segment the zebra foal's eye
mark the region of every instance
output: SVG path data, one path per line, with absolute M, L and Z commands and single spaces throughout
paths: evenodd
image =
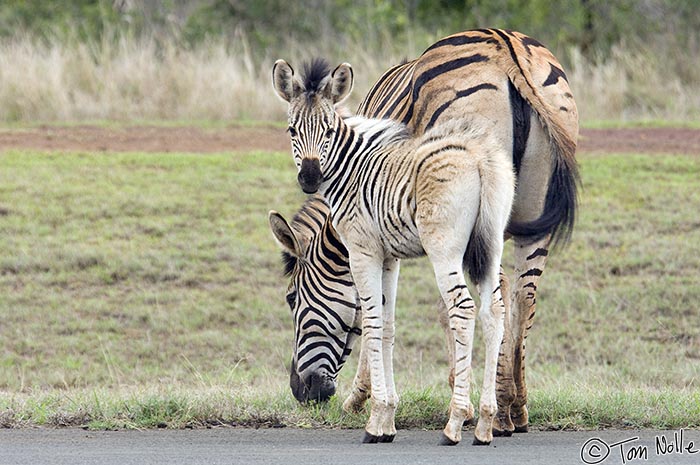
M 297 136 L 297 132 L 295 128 L 291 126 L 289 126 L 287 130 L 292 138 Z
M 286 299 L 288 306 L 289 304 L 290 309 L 293 309 L 295 305 L 296 301 L 297 292 L 296 291 L 292 291 L 286 295 Z
M 331 128 L 326 131 L 325 136 L 327 138 L 331 138 L 335 132 L 334 129 Z

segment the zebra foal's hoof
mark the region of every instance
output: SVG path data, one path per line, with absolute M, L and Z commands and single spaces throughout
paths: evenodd
M 516 426 L 514 430 L 515 433 L 527 433 L 529 430 L 529 428 L 527 424 L 520 426 Z
M 454 441 L 450 439 L 443 433 L 442 432 L 440 440 L 439 445 L 444 446 L 453 446 L 459 443 L 457 442 L 459 441 Z
M 513 431 L 505 430 L 501 430 L 494 428 L 493 427 L 492 432 L 492 433 L 494 437 L 511 437 L 513 433 Z
M 380 437 L 371 434 L 367 432 L 366 431 L 362 442 L 365 444 L 374 444 L 380 441 Z
M 475 437 L 472 444 L 474 445 L 481 446 L 490 445 L 491 441 L 482 441 Z

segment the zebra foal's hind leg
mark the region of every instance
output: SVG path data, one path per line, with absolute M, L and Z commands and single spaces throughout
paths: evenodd
M 395 421 L 395 413 L 399 402 L 399 398 L 394 381 L 393 366 L 393 353 L 395 333 L 395 307 L 399 273 L 399 259 L 389 258 L 384 261 L 382 280 L 382 317 L 383 323 L 382 346 L 382 354 L 387 395 L 387 409 L 383 420 L 382 435 L 378 442 L 392 442 L 396 434 Z
M 493 437 L 493 424 L 498 410 L 496 389 L 499 354 L 503 339 L 505 306 L 500 287 L 497 270 L 494 266 L 479 284 L 481 305 L 479 317 L 484 336 L 485 355 L 484 368 L 484 375 L 479 408 L 479 417 L 475 431 L 474 445 L 489 444 Z M 502 241 L 497 249 L 502 251 Z M 495 263 L 500 263 L 500 253 L 497 253 L 499 260 Z
M 475 304 L 466 285 L 463 269 L 463 258 L 469 239 L 469 233 L 474 225 L 477 213 L 476 209 L 466 210 L 460 209 L 461 204 L 457 201 L 436 203 L 437 195 L 430 199 L 420 202 L 416 218 L 416 222 L 424 249 L 431 262 L 435 274 L 437 285 L 446 308 L 447 324 L 451 340 L 447 344 L 454 348 L 453 364 L 450 371 L 455 375 L 449 409 L 449 419 L 444 429 L 441 441 L 441 445 L 454 445 L 461 441 L 463 423 L 465 419 L 474 417 L 474 409 L 470 399 L 471 366 L 473 337 L 475 322 Z M 473 184 L 479 184 L 472 179 Z
M 462 426 L 465 420 L 473 418 L 474 414 L 474 409 L 470 399 L 471 367 L 473 337 L 475 322 L 475 304 L 469 292 L 463 275 L 461 259 L 447 261 L 435 260 L 431 258 L 439 289 L 447 309 L 448 328 L 452 336 L 454 351 L 454 356 L 452 370 L 454 377 L 453 391 L 450 403 L 448 424 L 444 427 L 441 445 L 454 445 L 461 441 Z

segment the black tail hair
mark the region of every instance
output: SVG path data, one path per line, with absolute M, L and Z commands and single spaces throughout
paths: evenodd
M 463 259 L 463 269 L 467 270 L 470 280 L 475 284 L 482 281 L 490 267 L 493 260 L 493 251 L 490 243 L 484 235 L 483 229 L 480 225 L 480 214 L 472 231 L 470 237 Z
M 551 234 L 551 244 L 555 247 L 566 245 L 570 240 L 575 222 L 578 206 L 578 187 L 580 183 L 580 178 L 577 165 L 575 160 L 561 157 L 558 152 L 553 155 L 553 164 L 543 212 L 538 219 L 528 222 L 515 222 L 511 221 L 506 230 L 510 235 L 529 238 L 533 242 Z

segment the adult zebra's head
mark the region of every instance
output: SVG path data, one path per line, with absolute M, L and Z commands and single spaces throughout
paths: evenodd
M 297 77 L 289 64 L 283 60 L 278 60 L 273 67 L 273 86 L 278 95 L 289 104 L 288 113 L 289 132 L 291 139 L 293 157 L 298 170 L 298 181 L 303 191 L 308 194 L 315 193 L 323 181 L 323 167 L 327 158 L 330 143 L 335 132 L 338 117 L 336 113 L 335 106 L 343 101 L 351 92 L 353 84 L 353 71 L 349 64 L 343 63 L 331 71 L 327 61 L 320 59 L 315 59 L 306 63 L 301 76 Z
M 325 401 L 335 393 L 337 375 L 350 353 L 354 343 L 361 333 L 361 313 L 356 291 L 351 276 L 346 250 L 331 224 L 329 208 L 320 196 L 311 196 L 289 224 L 281 215 L 273 211 L 269 215 L 270 227 L 277 241 L 281 246 L 286 275 L 290 278 L 286 299 L 292 314 L 294 326 L 294 347 L 290 377 L 290 386 L 296 399 L 302 402 L 312 400 Z

